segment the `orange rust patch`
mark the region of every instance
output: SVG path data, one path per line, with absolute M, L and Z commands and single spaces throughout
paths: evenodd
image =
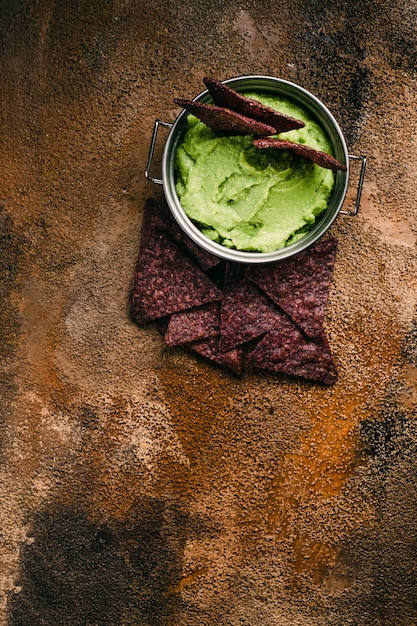
M 322 580 L 324 570 L 335 563 L 336 553 L 332 544 L 338 542 L 345 531 L 336 517 L 325 542 L 315 537 L 312 528 L 316 528 L 324 504 L 334 512 L 337 498 L 342 495 L 345 484 L 356 468 L 362 461 L 359 451 L 357 427 L 362 420 L 375 418 L 375 412 L 381 405 L 393 365 L 398 361 L 401 344 L 401 333 L 394 320 L 388 320 L 375 316 L 374 325 L 369 331 L 366 340 L 358 333 L 361 340 L 362 368 L 363 374 L 360 381 L 342 380 L 328 395 L 320 393 L 307 395 L 301 406 L 311 419 L 311 428 L 301 440 L 298 449 L 285 456 L 272 483 L 268 500 L 268 522 L 270 531 L 274 531 L 280 539 L 291 539 L 294 555 L 294 572 L 309 572 L 316 583 Z M 369 521 L 369 508 L 365 506 L 351 514 L 350 527 Z M 389 341 L 386 336 L 386 327 L 391 329 Z M 381 363 L 384 363 L 384 375 L 381 374 Z
M 202 453 L 210 448 L 210 434 L 217 421 L 225 418 L 230 410 L 234 397 L 239 394 L 243 381 L 206 363 L 196 361 L 193 356 L 186 355 L 172 356 L 166 366 L 159 371 L 159 378 L 164 391 L 165 398 L 176 432 L 180 438 L 185 452 L 190 461 L 191 465 L 199 465 Z M 199 477 L 204 481 L 204 476 Z
M 54 395 L 65 401 L 70 400 L 71 390 L 59 377 L 53 359 L 57 341 L 56 334 L 64 301 L 65 295 L 47 287 L 34 272 L 20 292 L 13 292 L 12 298 L 20 312 L 21 346 L 28 361 L 30 376 L 42 391 L 42 396 L 47 399 Z
M 203 568 L 195 571 L 188 575 L 183 577 L 174 587 L 170 587 L 170 591 L 174 593 L 180 593 L 186 588 L 190 586 L 199 580 L 201 576 L 205 575 L 207 572 L 207 568 Z
M 399 398 L 403 405 L 405 409 L 412 409 L 417 407 L 417 367 L 410 365 L 405 365 L 402 369 L 402 374 L 404 381 L 407 386 L 406 390 L 400 394 Z
M 295 558 L 294 568 L 296 575 L 308 571 L 312 577 L 314 583 L 319 584 L 323 583 L 323 575 L 326 569 L 336 563 L 336 558 L 337 554 L 335 549 L 331 546 L 313 539 L 307 535 L 299 535 L 294 540 L 292 545 Z

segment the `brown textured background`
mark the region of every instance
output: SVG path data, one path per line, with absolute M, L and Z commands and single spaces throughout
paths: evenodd
M 407 626 L 417 624 L 417 337 L 416 296 L 417 2 L 317 0 L 173 1 L 1 0 L 0 5 L 0 204 L 1 332 L 0 589 L 2 626 L 197 626 Z M 221 78 L 258 73 L 278 76 L 298 83 L 318 95 L 340 122 L 352 154 L 367 154 L 368 168 L 359 216 L 338 218 L 330 231 L 340 242 L 325 324 L 340 374 L 338 385 L 329 389 L 283 377 L 252 374 L 240 380 L 183 352 L 165 350 L 155 329 L 139 329 L 128 319 L 127 296 L 138 246 L 142 209 L 148 195 L 161 199 L 162 189 L 147 182 L 143 176 L 154 119 L 172 121 L 178 111 L 172 99 L 199 94 L 205 74 Z

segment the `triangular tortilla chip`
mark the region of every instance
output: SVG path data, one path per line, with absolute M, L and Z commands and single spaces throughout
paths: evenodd
M 212 78 L 206 77 L 203 81 L 211 95 L 215 104 L 221 106 L 231 109 L 241 114 L 258 120 L 275 128 L 275 134 L 301 128 L 305 126 L 304 121 L 295 119 L 262 104 L 258 101 L 247 97 L 231 88 L 226 84 Z
M 287 149 L 302 157 L 310 160 L 321 167 L 332 170 L 339 170 L 347 172 L 347 165 L 340 162 L 330 154 L 306 145 L 286 140 L 268 137 L 263 139 L 257 139 L 252 142 L 255 147 L 262 149 Z
M 139 323 L 154 320 L 174 313 L 210 302 L 221 300 L 221 291 L 215 286 L 198 266 L 175 244 L 165 235 L 156 233 L 153 239 L 148 239 L 146 247 L 141 250 L 136 265 L 131 292 L 131 306 L 133 319 Z
M 191 240 L 174 219 L 168 207 L 164 204 L 158 202 L 151 198 L 147 198 L 145 205 L 141 230 L 141 248 L 146 247 L 148 239 L 152 240 L 156 231 L 165 233 L 172 239 L 196 261 L 204 271 L 215 267 L 220 263 L 220 259 L 214 255 L 203 249 Z
M 203 341 L 187 344 L 187 346 L 190 350 L 219 365 L 226 367 L 231 370 L 237 375 L 241 375 L 243 370 L 243 352 L 241 346 L 228 351 L 222 351 L 219 346 L 219 337 L 215 337 Z
M 245 278 L 246 266 L 229 263 L 226 270 L 220 314 L 221 330 L 220 347 L 224 350 L 229 350 L 264 334 L 273 328 L 280 314 L 278 309 L 270 299 L 253 284 Z
M 224 134 L 243 135 L 266 136 L 276 134 L 275 128 L 260 121 L 245 116 L 224 107 L 203 103 L 191 100 L 177 98 L 173 101 L 198 118 L 215 132 L 219 132 Z
M 216 302 L 212 302 L 204 305 L 176 313 L 171 316 L 164 337 L 165 342 L 170 346 L 177 346 L 192 342 L 199 341 L 213 337 L 218 336 L 220 331 L 220 318 L 219 313 L 220 303 Z
M 258 343 L 256 347 L 248 356 L 248 361 L 258 368 L 270 371 L 283 373 L 297 376 L 331 385 L 337 381 L 338 375 L 328 342 L 324 334 L 315 340 L 309 339 L 302 332 L 290 319 L 286 314 L 282 313 L 281 321 Z
M 291 258 L 277 263 L 264 266 L 253 266 L 248 269 L 247 276 L 251 281 L 261 289 L 300 326 L 309 337 L 319 337 L 323 331 L 323 324 L 328 298 L 337 246 L 337 240 L 333 238 L 317 243 L 308 249 Z

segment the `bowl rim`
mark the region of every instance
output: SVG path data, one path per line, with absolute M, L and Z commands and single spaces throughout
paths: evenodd
M 175 153 L 186 127 L 187 110 L 181 111 L 173 124 L 166 141 L 162 159 L 162 179 L 165 198 L 173 216 L 183 231 L 201 248 L 224 260 L 248 264 L 267 263 L 288 258 L 308 248 L 324 235 L 333 223 L 340 211 L 346 196 L 349 178 L 349 155 L 345 139 L 337 121 L 327 107 L 313 94 L 298 84 L 276 77 L 257 74 L 253 75 L 244 75 L 226 79 L 221 81 L 237 91 L 248 91 L 253 90 L 275 92 L 293 99 L 315 116 L 331 141 L 337 159 L 347 165 L 346 173 L 339 170 L 335 172 L 335 183 L 329 205 L 309 232 L 299 240 L 283 248 L 270 252 L 258 252 L 244 251 L 226 247 L 208 238 L 188 217 L 181 205 L 175 189 Z M 203 102 L 212 100 L 209 91 L 205 89 L 192 99 Z

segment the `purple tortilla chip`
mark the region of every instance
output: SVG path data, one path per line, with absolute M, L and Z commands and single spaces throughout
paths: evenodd
M 147 245 L 139 254 L 132 283 L 131 298 L 132 318 L 139 323 L 154 320 L 174 313 L 210 302 L 221 300 L 221 291 L 215 286 L 198 266 L 175 244 L 163 234 L 156 233 L 153 239 L 148 238 Z
M 222 350 L 227 350 L 247 342 L 271 330 L 280 316 L 280 312 L 272 301 L 254 285 L 245 278 L 246 266 L 229 263 L 226 270 L 222 303 L 220 312 L 221 330 L 220 346 Z
M 170 346 L 176 346 L 213 337 L 218 336 L 220 331 L 220 321 L 219 314 L 220 304 L 217 302 L 212 302 L 204 305 L 176 313 L 171 315 L 167 329 L 164 336 L 165 343 Z
M 224 366 L 231 370 L 237 375 L 241 375 L 243 370 L 243 352 L 241 346 L 228 351 L 222 351 L 219 347 L 219 337 L 215 337 L 203 341 L 187 344 L 187 346 L 190 350 L 219 365 Z
M 347 171 L 347 166 L 338 161 L 335 157 L 323 151 L 318 150 L 304 144 L 273 138 L 266 138 L 264 139 L 258 139 L 253 141 L 253 145 L 261 149 L 287 149 L 302 157 L 312 161 L 321 167 L 332 170 L 336 170 Z
M 275 128 L 269 125 L 226 108 L 185 99 L 176 98 L 174 102 L 185 109 L 190 113 L 198 118 L 214 131 L 229 135 L 243 135 L 266 136 L 276 134 Z
M 203 81 L 211 95 L 216 105 L 226 107 L 246 116 L 256 119 L 275 128 L 275 134 L 301 128 L 305 126 L 304 121 L 292 118 L 271 108 L 261 104 L 259 101 L 249 98 L 234 90 L 226 84 L 212 78 L 206 77 Z
M 313 338 L 321 336 L 323 329 L 323 324 L 328 298 L 337 246 L 337 240 L 333 238 L 317 243 L 308 249 L 289 259 L 265 266 L 251 266 L 247 272 L 247 277 L 262 290 L 299 325 L 308 336 Z
M 298 327 L 283 313 L 280 323 L 262 339 L 248 356 L 248 361 L 258 368 L 270 371 L 283 373 L 297 376 L 331 385 L 337 381 L 338 375 L 328 342 L 324 334 L 315 340 L 306 337 Z
M 168 207 L 157 202 L 156 200 L 149 198 L 145 204 L 144 212 L 141 231 L 141 242 L 145 247 L 148 237 L 152 238 L 155 231 L 163 232 L 168 235 L 185 250 L 200 266 L 205 271 L 216 266 L 220 263 L 220 259 L 214 255 L 201 248 L 191 240 L 174 219 Z
M 142 220 L 140 245 L 139 250 L 139 254 L 144 250 L 150 246 L 152 247 L 155 238 L 159 232 L 166 232 L 166 220 L 163 214 L 161 205 L 159 205 L 153 198 L 148 198 L 145 203 Z

